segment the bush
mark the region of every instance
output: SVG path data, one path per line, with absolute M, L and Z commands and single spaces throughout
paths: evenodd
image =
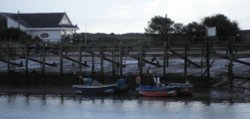
M 5 39 L 5 40 L 18 41 L 22 42 L 28 39 L 32 39 L 32 37 L 23 31 L 17 28 L 10 28 L 8 29 L 7 29 L 0 31 L 1 40 L 2 39 L 6 38 Z

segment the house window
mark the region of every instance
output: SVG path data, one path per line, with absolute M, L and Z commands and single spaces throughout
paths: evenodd
M 40 34 L 40 37 L 43 38 L 48 38 L 49 36 L 49 34 L 47 33 L 44 33 Z

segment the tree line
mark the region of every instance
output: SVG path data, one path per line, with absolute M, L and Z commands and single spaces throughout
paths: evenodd
M 238 22 L 230 20 L 228 17 L 222 14 L 214 14 L 216 15 L 209 16 L 202 18 L 201 22 L 196 22 L 196 21 L 189 23 L 185 25 L 181 23 L 176 23 L 170 18 L 167 15 L 163 16 L 154 16 L 148 23 L 147 29 L 146 27 L 145 29 L 145 33 L 151 36 L 163 39 L 167 39 L 171 36 L 173 35 L 178 36 L 197 37 L 198 39 L 202 37 L 204 38 L 206 34 L 206 27 L 216 27 L 216 37 L 220 40 L 227 40 L 228 38 L 234 36 L 232 37 L 238 36 L 240 30 L 238 26 Z

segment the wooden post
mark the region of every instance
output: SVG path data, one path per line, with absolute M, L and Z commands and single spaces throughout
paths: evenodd
M 44 77 L 45 73 L 45 62 L 46 52 L 45 43 L 43 41 L 42 48 L 42 74 Z
M 63 83 L 63 67 L 64 69 L 63 64 L 63 49 L 62 42 L 60 42 L 60 50 L 59 48 L 60 52 L 59 50 L 60 54 L 60 73 L 61 79 L 61 83 Z
M 10 42 L 8 42 L 7 49 L 8 52 L 7 61 L 10 62 L 11 56 Z M 10 63 L 7 63 L 7 68 L 9 75 L 10 73 Z
M 8 42 L 7 47 L 7 51 L 8 55 L 7 53 L 7 59 L 8 63 L 7 63 L 8 77 L 8 83 L 12 84 L 13 79 L 12 81 L 12 75 L 14 74 L 11 74 L 11 70 L 10 63 L 9 64 L 11 57 L 11 51 L 10 46 L 10 42 Z
M 169 64 L 169 56 L 168 52 L 170 47 L 170 37 L 168 37 L 166 47 L 166 53 L 167 51 L 166 58 L 166 65 L 168 68 Z
M 120 43 L 119 51 L 120 53 L 119 58 L 120 62 L 119 60 L 119 66 L 120 76 L 124 75 L 123 74 L 123 53 L 121 44 Z
M 101 50 L 100 53 L 101 57 L 100 62 L 100 66 L 101 70 L 100 68 L 101 78 L 100 78 L 103 82 L 104 77 L 103 79 L 104 75 L 104 51 L 102 50 L 104 50 L 103 46 L 101 46 Z
M 81 75 L 82 71 L 82 65 L 80 63 L 82 63 L 82 51 L 83 49 L 80 41 L 79 48 L 79 62 L 80 62 L 79 65 L 79 72 Z
M 229 45 L 228 46 L 230 61 L 228 67 L 228 76 L 230 80 L 230 88 L 233 89 L 233 79 L 234 81 L 233 76 L 233 61 L 234 57 L 233 50 L 233 41 L 232 40 L 234 39 L 230 38 L 229 41 Z
M 116 64 L 112 63 L 112 74 L 114 80 L 115 78 L 115 65 Z M 116 49 L 114 49 L 110 52 L 112 52 L 112 61 L 115 62 L 115 51 L 114 50 Z
M 203 43 L 201 53 L 201 62 L 200 60 L 201 66 L 201 77 L 203 80 L 204 75 L 203 75 L 204 61 L 205 47 L 204 49 L 205 45 Z
M 29 68 L 28 70 L 29 66 L 28 68 L 29 61 L 28 63 L 29 51 L 29 46 L 27 43 L 26 47 L 25 58 L 25 69 L 26 79 L 26 83 L 29 84 Z
M 140 72 L 139 70 L 140 74 L 140 77 L 144 76 L 143 75 L 143 52 L 144 54 L 143 49 L 143 45 L 142 43 L 141 50 L 139 57 L 139 68 Z
M 187 59 L 188 45 L 188 41 L 186 37 L 185 39 L 185 46 L 184 59 L 185 60 L 184 63 L 184 78 L 186 82 L 187 80 L 187 66 L 188 68 L 187 62 L 188 64 Z
M 165 41 L 164 43 L 164 48 L 163 61 L 163 75 L 165 79 L 166 77 L 166 68 L 167 62 L 166 64 L 167 54 L 168 54 L 167 51 L 167 45 Z
M 207 33 L 205 37 L 206 39 L 206 67 L 207 75 L 207 79 L 210 79 L 210 45 L 209 36 L 208 38 Z
M 93 77 L 95 73 L 95 56 L 96 55 L 92 54 L 92 69 L 91 67 L 92 75 L 91 73 L 92 77 Z

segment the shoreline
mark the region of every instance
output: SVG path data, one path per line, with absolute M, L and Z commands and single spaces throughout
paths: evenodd
M 110 95 L 81 95 L 77 94 L 68 86 L 33 86 L 29 87 L 25 86 L 20 86 L 16 87 L 10 86 L 0 86 L 0 96 L 9 95 L 13 95 L 34 96 L 57 96 L 62 97 L 60 96 L 67 97 L 80 97 L 91 98 L 89 97 L 96 98 L 109 98 L 128 99 L 132 98 L 153 99 L 155 100 L 160 99 L 176 101 L 198 101 L 219 102 L 231 102 L 246 103 L 250 103 L 250 90 L 246 89 L 236 88 L 232 90 L 225 89 L 219 88 L 211 88 L 207 89 L 203 88 L 194 88 L 193 92 L 191 96 L 182 96 L 182 95 L 171 97 L 144 97 L 139 95 L 134 89 L 130 89 L 128 92 L 120 94 Z

